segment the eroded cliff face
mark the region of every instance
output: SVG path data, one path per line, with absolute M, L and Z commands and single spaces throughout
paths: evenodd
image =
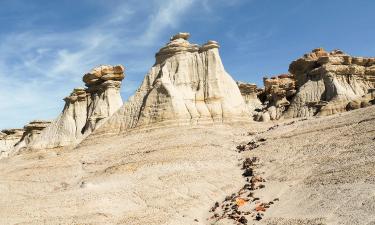
M 84 76 L 83 79 L 87 88 L 75 88 L 69 96 L 65 98 L 65 105 L 61 114 L 45 129 L 25 147 L 37 149 L 46 148 L 51 148 L 76 144 L 98 127 L 110 116 L 121 107 L 123 103 L 120 94 L 121 81 L 124 77 L 124 67 L 120 65 L 118 66 L 110 66 L 106 65 L 95 68 Z
M 24 131 L 22 137 L 14 146 L 14 151 L 16 151 L 20 149 L 25 147 L 33 141 L 42 131 L 43 130 L 51 124 L 51 122 L 50 121 L 38 120 L 34 120 L 24 126 Z
M 126 132 L 130 129 L 152 126 L 206 124 L 217 123 L 249 122 L 253 119 L 260 121 L 278 120 L 283 118 L 304 117 L 319 115 L 328 115 L 368 106 L 374 103 L 375 93 L 375 58 L 352 57 L 339 50 L 328 52 L 320 48 L 316 49 L 291 63 L 289 69 L 290 74 L 283 74 L 269 78 L 264 78 L 264 89 L 259 89 L 255 84 L 239 82 L 235 82 L 225 70 L 219 54 L 219 44 L 215 41 L 209 41 L 202 46 L 188 42 L 190 33 L 178 33 L 163 47 L 155 55 L 155 63 L 149 71 L 135 94 L 124 105 L 120 95 L 121 82 L 124 78 L 124 67 L 120 65 L 116 66 L 99 66 L 83 76 L 84 88 L 75 88 L 69 96 L 65 98 L 65 105 L 61 114 L 51 124 L 44 121 L 34 121 L 26 126 L 22 138 L 2 133 L 0 136 L 2 143 L 1 151 L 9 153 L 13 145 L 16 152 L 24 148 L 39 149 L 66 146 L 77 144 L 94 131 L 95 134 Z
M 0 133 L 0 159 L 9 156 L 9 153 L 13 150 L 14 146 L 17 142 L 19 142 L 23 135 L 24 131 L 23 129 L 5 129 L 7 130 L 2 130 Z
M 131 128 L 148 126 L 152 124 L 172 124 L 176 125 L 183 124 L 216 123 L 244 120 L 249 121 L 250 117 L 248 110 L 235 81 L 232 78 L 225 70 L 219 54 L 219 44 L 215 41 L 209 41 L 203 45 L 192 44 L 188 41 L 189 33 L 179 33 L 171 38 L 169 43 L 156 54 L 156 62 L 145 77 L 141 85 L 133 96 L 125 103 L 123 107 L 110 118 L 107 123 L 100 128 L 98 132 L 120 132 L 125 131 Z
M 255 120 L 260 121 L 277 120 L 283 118 L 308 117 L 318 115 L 329 115 L 368 106 L 374 104 L 375 92 L 375 58 L 354 57 L 350 56 L 339 50 L 328 52 L 321 48 L 318 48 L 291 63 L 289 69 L 290 74 L 284 74 L 268 78 L 264 78 L 264 91 L 261 98 L 263 105 L 263 111 L 255 114 Z
M 317 115 L 329 115 L 346 111 L 351 108 L 347 105 L 356 105 L 368 106 L 374 98 L 375 76 L 375 58 L 352 57 L 339 50 L 327 52 L 320 48 L 314 50 L 310 53 L 303 56 L 290 64 L 289 71 L 295 75 L 298 90 L 286 114 L 286 117 L 303 117 Z
M 261 111 L 263 108 L 262 102 L 261 101 L 258 97 L 258 96 L 263 90 L 258 88 L 256 84 L 251 83 L 247 83 L 239 81 L 237 81 L 238 89 L 239 87 L 242 96 L 251 115 L 253 115 L 257 113 L 257 111 Z
M 263 78 L 264 84 L 264 93 L 266 101 L 265 104 L 267 108 L 266 114 L 270 114 L 264 117 L 270 117 L 271 120 L 276 120 L 281 118 L 285 110 L 289 107 L 290 103 L 296 92 L 295 79 L 293 75 L 289 74 L 282 74 L 277 76 L 269 78 Z M 262 119 L 265 120 L 267 119 Z

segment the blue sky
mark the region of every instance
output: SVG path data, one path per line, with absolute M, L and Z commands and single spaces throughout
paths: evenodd
M 74 87 L 82 86 L 81 75 L 100 64 L 123 64 L 126 68 L 127 77 L 123 83 L 121 94 L 125 100 L 133 93 L 154 61 L 154 53 L 167 42 L 170 36 L 179 31 L 186 31 L 192 34 L 191 41 L 200 44 L 210 39 L 219 41 L 222 59 L 227 70 L 235 79 L 261 84 L 263 76 L 287 72 L 289 63 L 314 48 L 323 47 L 329 50 L 339 48 L 352 55 L 375 56 L 375 1 L 371 0 L 210 0 L 64 0 L 57 1 L 44 0 L 0 0 L 0 129 L 5 128 L 20 127 L 34 119 L 54 119 L 63 108 L 63 97 L 67 96 Z

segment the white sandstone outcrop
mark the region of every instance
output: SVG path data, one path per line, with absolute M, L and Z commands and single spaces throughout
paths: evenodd
M 34 120 L 24 126 L 24 131 L 22 137 L 19 141 L 19 142 L 14 145 L 14 151 L 18 151 L 17 150 L 27 146 L 29 144 L 48 126 L 51 124 L 51 121 L 38 120 Z
M 98 132 L 120 132 L 131 128 L 147 126 L 155 123 L 182 124 L 189 124 L 236 121 L 241 120 L 250 121 L 250 116 L 248 110 L 235 81 L 232 78 L 225 70 L 218 51 L 219 45 L 216 41 L 209 41 L 202 46 L 189 43 L 188 39 L 190 35 L 187 33 L 179 33 L 171 38 L 169 43 L 156 54 L 156 62 L 145 77 L 141 85 L 133 96 L 100 128 Z
M 257 85 L 252 83 L 246 83 L 239 81 L 237 81 L 238 89 L 239 87 L 242 96 L 247 106 L 250 113 L 251 114 L 253 115 L 257 113 L 256 111 L 260 111 L 264 108 L 263 107 L 262 103 L 258 97 L 258 93 L 263 90 L 257 88 Z
M 317 115 L 329 115 L 346 111 L 350 102 L 363 101 L 363 105 L 369 104 L 374 97 L 371 90 L 375 87 L 375 58 L 352 57 L 339 50 L 336 50 L 329 53 L 319 48 L 291 63 L 288 71 L 295 75 L 298 91 L 286 113 L 286 117 L 301 117 Z
M 5 129 L 0 132 L 0 159 L 3 158 L 7 157 L 12 150 L 13 150 L 14 146 L 17 142 L 19 142 L 23 135 L 24 131 L 23 129 Z
M 51 148 L 76 144 L 98 127 L 110 116 L 123 105 L 120 93 L 121 81 L 124 77 L 124 67 L 120 65 L 114 66 L 103 65 L 96 68 L 83 76 L 83 80 L 88 88 L 75 88 L 69 96 L 65 98 L 65 105 L 61 114 L 45 129 L 26 146 L 34 149 Z

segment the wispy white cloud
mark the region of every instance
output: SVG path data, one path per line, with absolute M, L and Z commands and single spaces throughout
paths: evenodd
M 16 31 L 0 36 L 0 96 L 0 129 L 12 126 L 20 126 L 33 119 L 51 119 L 57 116 L 63 105 L 62 98 L 69 93 L 71 89 L 77 86 L 82 86 L 81 78 L 84 73 L 96 65 L 109 63 L 122 63 L 128 66 L 126 61 L 120 62 L 121 59 L 128 59 L 129 64 L 138 68 L 132 68 L 127 71 L 139 72 L 150 66 L 150 58 L 142 57 L 141 51 L 148 52 L 157 44 L 157 38 L 169 29 L 174 28 L 184 19 L 183 15 L 193 6 L 196 0 L 173 0 L 159 1 L 155 0 L 150 2 L 151 8 L 141 8 L 140 4 L 130 1 L 119 4 L 107 16 L 78 29 L 49 32 L 42 28 L 36 27 L 32 29 Z M 128 95 L 135 90 L 141 78 L 129 76 L 125 80 L 122 92 Z M 139 22 L 139 14 L 149 15 Z
M 150 22 L 147 27 L 146 31 L 143 33 L 139 43 L 145 45 L 149 45 L 154 42 L 157 36 L 167 28 L 175 28 L 178 24 L 184 17 L 184 13 L 197 1 L 195 0 L 170 0 L 166 1 L 161 1 L 156 5 L 157 9 L 156 13 L 150 16 Z

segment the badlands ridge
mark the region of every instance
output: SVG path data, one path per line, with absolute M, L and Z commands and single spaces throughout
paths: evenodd
M 315 49 L 289 64 L 289 73 L 264 78 L 264 89 L 252 84 L 234 80 L 225 70 L 219 54 L 219 43 L 213 40 L 201 45 L 189 43 L 189 33 L 177 33 L 156 54 L 154 64 L 133 96 L 123 103 L 119 92 L 126 72 L 122 65 L 103 65 L 95 68 L 83 76 L 84 87 L 75 88 L 64 100 L 65 104 L 59 116 L 54 121 L 34 120 L 21 129 L 7 129 L 0 132 L 0 199 L 0 224 L 219 224 L 375 224 L 375 218 L 375 169 L 374 146 L 375 94 L 375 58 L 355 57 L 338 50 L 328 52 L 321 48 Z

